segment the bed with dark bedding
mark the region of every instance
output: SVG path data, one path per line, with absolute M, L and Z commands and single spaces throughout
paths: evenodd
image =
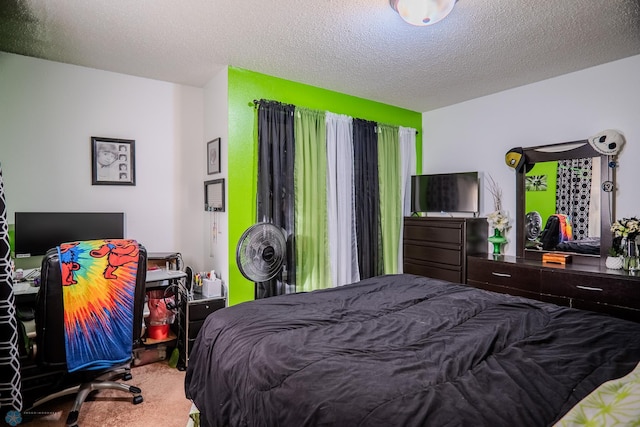
M 563 242 L 561 242 L 553 249 L 558 251 L 569 252 L 584 254 L 599 255 L 600 251 L 601 239 L 598 237 L 594 237 L 590 238 L 586 238 L 581 240 L 574 240 Z
M 373 278 L 339 288 L 270 298 L 244 303 L 214 312 L 206 320 L 189 359 L 185 385 L 187 395 L 199 409 L 202 426 L 438 426 L 550 426 L 605 381 L 628 375 L 640 361 L 640 324 L 598 314 L 411 275 L 392 275 Z

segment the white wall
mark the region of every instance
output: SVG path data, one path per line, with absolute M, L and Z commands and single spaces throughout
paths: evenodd
M 640 154 L 640 55 L 625 59 L 432 111 L 423 113 L 423 173 L 438 173 L 476 170 L 490 175 L 500 183 L 504 193 L 503 204 L 515 226 L 515 173 L 504 163 L 504 155 L 510 148 L 533 146 L 585 139 L 605 129 L 616 129 L 626 137 L 626 144 L 620 155 L 617 173 L 616 218 L 640 215 L 639 176 L 637 170 Z M 481 200 L 481 214 L 485 215 L 493 210 L 491 195 L 483 188 Z M 506 254 L 515 255 L 515 228 L 511 227 Z
M 217 138 L 221 138 L 221 173 L 208 175 L 205 167 L 202 172 L 203 181 L 225 179 L 225 191 L 227 202 L 229 197 L 228 190 L 228 125 L 229 121 L 228 94 L 228 67 L 223 67 L 204 88 L 204 133 L 205 137 L 200 149 L 202 153 L 206 153 L 207 142 Z M 202 256 L 202 262 L 206 270 L 215 270 L 227 285 L 229 281 L 228 224 L 228 205 L 224 212 L 215 213 L 204 212 L 203 201 L 203 191 L 201 187 L 200 197 L 201 209 L 201 224 L 200 245 Z
M 180 251 L 187 254 L 185 262 L 201 261 L 182 236 L 194 223 L 190 220 L 190 212 L 200 211 L 202 206 L 183 196 L 184 191 L 202 191 L 202 179 L 193 164 L 205 168 L 202 153 L 193 149 L 201 146 L 203 139 L 203 90 L 196 88 L 4 53 L 0 53 L 0 152 L 8 210 L 8 221 L 12 224 L 15 211 L 124 211 L 126 215 L 126 235 L 143 243 L 150 252 Z M 91 186 L 91 135 L 135 140 L 136 186 Z

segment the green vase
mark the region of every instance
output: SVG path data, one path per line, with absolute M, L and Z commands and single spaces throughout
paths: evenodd
M 494 234 L 488 238 L 488 241 L 493 244 L 493 254 L 496 255 L 500 255 L 501 253 L 501 245 L 507 242 L 507 239 L 503 236 L 501 231 L 497 229 L 494 229 Z

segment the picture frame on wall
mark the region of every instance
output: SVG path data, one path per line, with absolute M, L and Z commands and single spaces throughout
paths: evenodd
M 225 212 L 225 179 L 217 179 L 204 182 L 204 210 L 208 212 Z
M 135 140 L 107 138 L 101 137 L 91 137 L 92 180 L 92 185 L 124 185 L 135 186 Z
M 530 175 L 532 176 L 526 176 L 525 183 L 526 191 L 547 191 L 548 186 L 547 181 L 547 175 L 534 175 L 536 176 Z
M 216 174 L 221 172 L 220 145 L 221 142 L 220 137 L 212 140 L 207 143 L 207 174 L 209 175 Z

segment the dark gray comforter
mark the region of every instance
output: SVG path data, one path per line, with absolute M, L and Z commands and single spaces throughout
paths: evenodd
M 185 385 L 187 395 L 200 410 L 203 426 L 502 426 L 543 426 L 551 424 L 605 380 L 626 375 L 640 360 L 640 324 L 591 313 L 411 275 L 394 275 L 374 278 L 340 288 L 252 301 L 220 310 L 209 316 L 199 335 L 189 361 Z

